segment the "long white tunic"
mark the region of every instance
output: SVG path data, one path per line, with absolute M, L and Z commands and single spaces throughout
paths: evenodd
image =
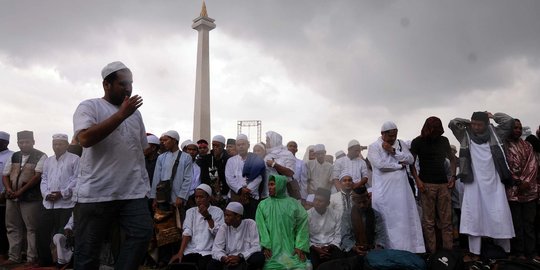
M 246 178 L 242 176 L 245 162 L 239 154 L 228 159 L 225 170 L 226 181 L 231 190 L 237 193 L 242 187 L 246 187 L 251 190 L 251 197 L 259 200 L 259 186 L 262 181 L 262 175 L 260 175 L 248 183 Z M 229 191 L 228 197 L 231 198 L 231 191 Z
M 307 162 L 308 174 L 307 172 L 308 178 L 308 194 L 313 194 L 319 188 L 324 188 L 330 190 L 333 185 L 332 179 L 333 165 L 325 161 L 325 162 L 321 164 L 316 160 L 311 160 Z
M 296 164 L 293 178 L 299 183 L 300 189 L 301 198 L 305 200 L 307 198 L 308 192 L 307 193 L 308 185 L 308 181 L 307 170 L 308 170 L 307 166 L 304 162 L 303 160 L 297 158 L 296 160 Z
M 346 205 L 345 206 L 347 199 L 347 194 L 342 191 L 331 194 L 330 203 L 329 208 L 336 212 L 339 215 L 340 221 L 346 207 L 349 212 L 351 211 L 353 202 L 352 201 L 352 192 L 348 195 L 349 199 L 349 202 L 348 209 Z
M 187 210 L 183 226 L 183 236 L 191 236 L 191 240 L 185 248 L 184 255 L 195 253 L 201 254 L 203 256 L 210 255 L 212 252 L 212 248 L 215 236 L 219 228 L 224 222 L 224 217 L 223 212 L 219 207 L 211 206 L 207 209 L 214 221 L 214 227 L 210 229 L 207 221 L 204 218 L 199 212 L 197 207 L 193 207 Z
M 192 178 L 190 190 L 188 196 L 190 196 L 194 194 L 196 188 L 201 184 L 200 175 L 201 170 L 200 168 L 195 161 L 193 161 L 192 166 Z
M 70 262 L 73 252 L 74 251 L 70 248 L 66 247 L 67 242 L 67 238 L 64 234 L 60 233 L 53 235 L 53 241 L 56 247 L 57 251 L 57 255 L 58 263 L 61 264 L 66 264 Z M 68 223 L 64 226 L 64 230 L 69 229 L 69 230 L 73 230 L 74 221 L 73 220 L 73 213 L 68 221 Z
M 477 236 L 485 236 L 498 239 L 508 239 L 515 236 L 512 218 L 505 191 L 505 187 L 502 183 L 494 165 L 489 143 L 481 144 L 477 144 L 471 141 L 470 148 L 472 168 L 474 179 L 473 183 L 464 184 L 464 192 L 463 196 L 460 232 L 466 234 Z
M 43 204 L 46 209 L 67 208 L 72 208 L 75 206 L 75 202 L 71 200 L 72 193 L 76 183 L 76 178 L 78 174 L 79 156 L 65 151 L 57 160 L 56 155 L 49 157 L 45 160 L 40 187 L 43 199 Z M 45 200 L 46 196 L 57 191 L 61 191 L 62 198 L 54 202 Z
M 420 220 L 416 203 L 408 182 L 406 171 L 399 162 L 413 163 L 414 159 L 405 143 L 401 142 L 402 147 L 400 147 L 397 139 L 393 146 L 396 150 L 396 155 L 391 155 L 382 148 L 382 139 L 380 138 L 369 146 L 368 154 L 368 158 L 372 165 L 373 169 L 373 181 L 372 194 L 373 208 L 380 213 L 384 221 L 384 225 L 388 238 L 384 244 L 385 248 L 404 250 L 416 253 L 424 253 L 425 249 Z
M 341 215 L 330 208 L 327 208 L 326 212 L 322 215 L 319 214 L 315 209 L 316 208 L 312 208 L 307 211 L 309 219 L 309 225 L 310 245 L 320 247 L 330 245 L 335 245 L 336 247 L 340 247 L 341 239 Z
M 269 149 L 267 149 L 267 153 L 264 159 L 265 163 L 269 160 L 274 160 L 278 164 L 287 168 L 295 172 L 296 166 L 296 159 L 294 155 L 283 146 L 282 145 Z M 269 196 L 268 189 L 268 178 L 272 175 L 279 175 L 276 169 L 272 167 L 267 164 L 266 169 L 266 178 L 263 183 L 262 199 Z M 287 177 L 288 181 L 292 181 L 292 177 Z
M 212 258 L 219 261 L 224 256 L 230 256 L 232 255 L 237 256 L 241 253 L 247 260 L 253 253 L 261 251 L 261 248 L 259 242 L 259 237 L 257 227 L 255 221 L 251 219 L 246 219 L 241 221 L 240 225 L 236 228 L 223 224 L 217 232 L 212 250 Z
M 352 174 L 353 182 L 356 183 L 360 182 L 363 177 L 369 177 L 367 165 L 365 161 L 358 157 L 352 160 L 348 156 L 341 158 L 334 163 L 333 171 L 332 175 L 332 179 L 339 179 L 339 177 L 343 172 L 347 172 Z

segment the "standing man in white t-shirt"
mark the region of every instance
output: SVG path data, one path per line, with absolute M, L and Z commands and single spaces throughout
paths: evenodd
M 131 96 L 133 79 L 131 71 L 121 62 L 112 62 L 103 68 L 102 73 L 104 93 L 103 97 L 83 101 L 76 110 L 73 118 L 75 135 L 84 149 L 80 161 L 80 173 L 73 197 L 77 203 L 74 210 L 75 236 L 74 269 L 99 269 L 100 246 L 113 221 L 118 221 L 126 236 L 116 261 L 116 269 L 137 269 L 145 254 L 148 243 L 152 235 L 152 222 L 145 197 L 150 188 L 148 175 L 145 168 L 143 149 L 147 147 L 146 133 L 141 114 L 137 109 L 142 105 L 142 99 L 139 95 Z

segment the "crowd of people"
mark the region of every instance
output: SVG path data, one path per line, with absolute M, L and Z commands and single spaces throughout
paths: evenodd
M 470 119 L 455 118 L 447 125 L 461 145 L 450 146 L 442 121 L 436 117 L 427 118 L 418 136 L 411 141 L 398 139 L 398 126 L 392 122 L 382 123 L 379 137 L 367 148 L 354 139 L 347 144 L 347 151 L 338 151 L 335 156 L 328 156 L 323 143 L 309 146 L 303 159 L 297 158 L 298 145 L 294 140 L 284 144 L 282 135 L 273 131 L 266 132 L 266 140 L 252 146 L 247 136 L 241 133 L 230 139 L 218 134 L 209 142 L 203 139 L 181 141 L 178 131 L 170 130 L 157 136 L 147 132 L 139 109 L 143 98 L 132 94 L 133 74 L 122 62 L 112 62 L 102 69 L 104 97 L 82 101 L 73 115 L 74 135 L 70 142 L 67 134 L 55 134 L 52 138 L 53 157 L 35 149 L 33 131 L 17 131 L 18 152 L 9 151 L 10 134 L 0 131 L 0 170 L 3 174 L 3 185 L 0 230 L 0 265 L 56 266 L 60 268 L 98 269 L 101 264 L 114 265 L 115 269 L 136 269 L 143 264 L 159 268 L 167 265 L 192 266 L 200 269 L 330 269 L 332 261 L 341 260 L 359 269 L 366 254 L 375 249 L 391 249 L 429 255 L 441 250 L 466 249 L 468 261 L 478 260 L 486 243 L 497 245 L 513 257 L 540 264 L 539 188 L 540 130 L 524 139 L 520 120 L 502 113 L 474 112 Z

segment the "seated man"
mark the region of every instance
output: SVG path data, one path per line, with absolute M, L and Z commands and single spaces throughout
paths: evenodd
M 370 197 L 365 187 L 361 187 L 359 188 L 355 188 L 352 193 L 352 200 L 353 204 L 351 212 L 351 221 L 353 227 L 349 228 L 353 231 L 355 244 L 347 254 L 346 258 L 338 260 L 330 261 L 321 264 L 318 269 L 319 270 L 352 269 L 361 269 L 364 262 L 364 256 L 371 250 L 375 248 L 385 248 L 380 244 L 387 242 L 381 216 L 371 207 Z
M 330 190 L 323 188 L 318 188 L 315 193 L 314 203 L 314 207 L 308 210 L 310 243 L 310 255 L 314 270 L 317 269 L 320 263 L 340 258 L 342 256 L 342 252 L 339 247 L 341 240 L 341 216 L 336 212 L 328 207 L 330 203 L 330 198 L 331 194 Z
M 353 231 L 355 238 L 355 245 L 352 250 L 356 252 L 356 254 L 363 256 L 370 250 L 377 247 L 384 248 L 384 244 L 387 240 L 387 234 L 385 233 L 383 221 L 381 215 L 371 207 L 371 202 L 370 197 L 365 187 L 353 189 L 352 201 L 353 199 L 353 205 L 351 213 L 351 220 Z
M 208 266 L 208 269 L 222 269 L 226 266 L 228 270 L 239 269 L 261 269 L 264 264 L 265 258 L 261 250 L 259 243 L 259 237 L 255 221 L 251 219 L 242 219 L 244 211 L 243 205 L 237 202 L 232 202 L 227 205 L 224 215 L 225 224 L 219 228 L 215 238 L 212 250 L 212 260 Z
M 53 235 L 53 242 L 56 247 L 57 251 L 57 269 L 65 269 L 70 262 L 73 254 L 73 243 L 74 245 L 73 238 L 73 214 L 72 214 L 64 228 L 64 234 L 60 233 Z
M 329 209 L 331 209 L 340 216 L 341 226 L 341 238 L 340 249 L 348 256 L 354 256 L 357 254 L 352 249 L 355 244 L 355 238 L 353 232 L 351 221 L 351 213 L 353 202 L 352 203 L 353 186 L 354 184 L 352 174 L 346 169 L 338 178 L 339 178 L 341 190 L 331 195 Z
M 177 254 L 171 259 L 171 263 L 175 261 L 194 263 L 198 266 L 198 269 L 207 269 L 207 265 L 211 258 L 212 248 L 215 236 L 219 228 L 223 223 L 223 212 L 220 208 L 210 205 L 209 201 L 212 194 L 212 188 L 205 184 L 200 184 L 195 191 L 195 202 L 197 206 L 187 210 L 185 220 L 183 226 L 183 234 L 181 246 Z

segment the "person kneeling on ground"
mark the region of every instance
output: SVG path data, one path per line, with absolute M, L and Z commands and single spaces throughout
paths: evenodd
M 187 210 L 185 220 L 183 226 L 183 234 L 181 246 L 177 254 L 171 258 L 171 262 L 179 261 L 183 263 L 187 262 L 197 264 L 198 269 L 207 269 L 207 265 L 211 258 L 212 248 L 214 242 L 214 238 L 219 228 L 223 223 L 223 212 L 220 208 L 210 205 L 209 201 L 212 194 L 212 188 L 205 184 L 200 184 L 195 191 L 195 201 L 197 206 Z
M 310 239 L 310 256 L 314 269 L 318 267 L 320 263 L 341 258 L 343 254 L 339 247 L 341 239 L 341 216 L 331 208 L 329 208 L 331 192 L 327 189 L 323 188 L 318 188 L 315 193 L 314 203 L 314 207 L 308 210 Z
M 261 269 L 264 264 L 265 258 L 261 250 L 259 243 L 259 236 L 255 221 L 251 219 L 246 219 L 242 220 L 244 209 L 241 203 L 236 202 L 232 202 L 227 205 L 224 215 L 225 223 L 219 228 L 215 238 L 212 250 L 212 256 L 213 260 L 208 265 L 208 270 L 219 270 L 225 267 L 229 270 L 238 269 Z

